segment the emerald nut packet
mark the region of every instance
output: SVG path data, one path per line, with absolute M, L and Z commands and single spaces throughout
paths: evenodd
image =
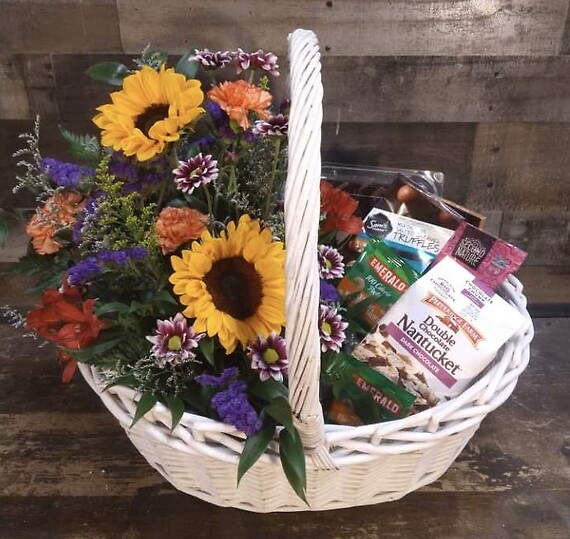
M 358 425 L 376 423 L 397 419 L 407 416 L 415 401 L 415 397 L 404 389 L 391 381 L 365 363 L 345 354 L 337 354 L 325 363 L 323 372 L 325 380 L 332 382 L 334 399 L 327 413 L 327 420 L 334 423 Z
M 365 249 L 346 274 L 337 287 L 340 294 L 350 310 L 353 318 L 367 331 L 371 330 L 388 310 L 420 275 L 385 244 L 380 240 L 371 237 Z

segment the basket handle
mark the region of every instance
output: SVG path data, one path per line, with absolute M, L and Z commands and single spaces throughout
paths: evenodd
M 290 89 L 291 102 L 288 135 L 288 167 L 285 191 L 286 293 L 286 338 L 289 363 L 289 399 L 295 422 L 307 454 L 312 455 L 315 466 L 325 469 L 334 467 L 325 444 L 324 420 L 322 408 L 319 401 L 320 345 L 318 321 L 320 286 L 317 259 L 318 231 L 320 213 L 321 135 L 323 89 L 321 81 L 320 53 L 316 36 L 313 32 L 299 29 L 289 35 Z

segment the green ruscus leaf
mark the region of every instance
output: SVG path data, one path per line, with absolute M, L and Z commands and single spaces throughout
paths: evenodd
M 198 62 L 189 59 L 195 54 L 195 50 L 193 49 L 182 56 L 178 62 L 175 67 L 175 71 L 184 75 L 189 79 L 194 78 L 197 72 L 198 68 Z
M 123 64 L 115 62 L 101 62 L 90 66 L 85 73 L 94 80 L 116 86 L 122 86 L 123 80 L 129 73 L 128 67 Z
M 138 421 L 141 418 L 150 410 L 151 410 L 158 400 L 156 396 L 151 393 L 143 393 L 137 404 L 134 417 L 130 427 L 133 427 Z
M 282 397 L 279 397 L 270 404 L 264 407 L 264 411 L 272 417 L 279 423 L 282 425 L 288 430 L 296 433 L 296 430 L 293 424 L 293 419 L 290 405 L 286 398 Z
M 172 421 L 171 426 L 171 430 L 174 430 L 180 421 L 182 417 L 185 410 L 185 405 L 183 400 L 179 397 L 172 396 L 168 395 L 170 396 L 166 396 L 166 401 L 170 410 L 171 414 Z
M 246 441 L 238 463 L 238 475 L 237 479 L 238 485 L 243 476 L 257 461 L 263 453 L 273 437 L 275 430 L 275 423 L 272 421 L 264 421 L 263 428 L 253 435 L 249 437 Z
M 306 499 L 306 471 L 304 450 L 301 439 L 296 431 L 292 432 L 286 429 L 282 429 L 279 435 L 280 445 L 280 458 L 284 472 L 291 486 L 297 495 L 306 503 L 308 503 Z

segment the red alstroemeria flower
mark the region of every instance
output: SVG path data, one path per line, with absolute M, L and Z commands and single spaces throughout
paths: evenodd
M 26 327 L 35 331 L 49 341 L 55 342 L 62 347 L 77 350 L 86 348 L 93 343 L 104 326 L 102 321 L 97 318 L 93 312 L 95 300 L 91 299 L 83 301 L 78 289 L 65 283 L 62 292 L 54 289 L 47 290 L 43 293 L 41 303 L 39 308 L 28 313 Z M 66 364 L 63 375 L 63 382 L 70 381 L 76 366 L 75 360 L 60 349 L 60 360 Z
M 320 186 L 321 202 L 321 213 L 325 214 L 325 219 L 321 226 L 323 233 L 336 231 L 345 232 L 351 234 L 356 234 L 361 231 L 363 224 L 362 219 L 354 215 L 359 203 L 352 197 L 340 189 L 335 188 L 325 180 L 321 180 Z

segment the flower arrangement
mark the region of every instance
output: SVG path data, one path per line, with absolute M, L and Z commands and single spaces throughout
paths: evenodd
M 56 345 L 65 382 L 72 380 L 78 360 L 98 367 L 109 385 L 122 384 L 140 392 L 135 422 L 160 400 L 171 409 L 173 430 L 186 409 L 232 425 L 247 438 L 239 469 L 241 478 L 275 435 L 290 442 L 281 444 L 281 458 L 286 475 L 297 494 L 304 497 L 305 479 L 303 447 L 293 424 L 287 398 L 287 352 L 285 344 L 285 256 L 282 191 L 286 167 L 288 101 L 276 108 L 269 78 L 280 75 L 276 55 L 262 51 L 212 52 L 206 49 L 188 52 L 173 69 L 164 54 L 147 52 L 130 67 L 112 63 L 95 64 L 88 72 L 93 78 L 119 87 L 92 117 L 101 137 L 62 132 L 77 160 L 72 163 L 42 157 L 39 148 L 39 121 L 34 132 L 23 136 L 28 146 L 16 153 L 24 170 L 15 188 L 32 190 L 39 206 L 26 225 L 31 247 L 15 269 L 40 277 L 35 291 L 43 292 L 39 306 L 25 317 L 27 327 Z M 323 181 L 321 186 L 322 210 L 318 263 L 321 280 L 320 334 L 323 356 L 339 352 L 351 328 L 334 286 L 345 272 L 338 239 L 358 232 L 363 224 L 355 214 L 356 202 L 347 194 Z

